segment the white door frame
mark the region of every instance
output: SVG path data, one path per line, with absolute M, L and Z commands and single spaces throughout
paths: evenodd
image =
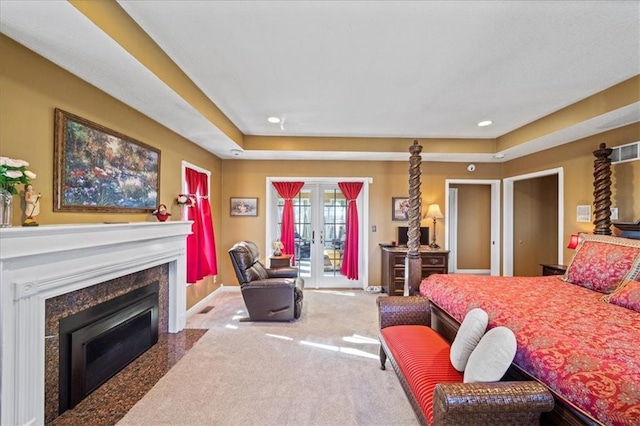
M 504 189 L 504 198 L 503 207 L 504 211 L 503 234 L 503 276 L 513 276 L 514 238 L 514 182 L 522 180 L 532 179 L 552 175 L 557 175 L 558 189 L 557 187 L 558 199 L 558 255 L 557 264 L 563 264 L 564 246 L 563 248 L 564 225 L 564 180 L 563 167 L 550 169 L 503 179 Z
M 368 286 L 368 270 L 369 258 L 368 253 L 369 241 L 369 185 L 374 182 L 372 177 L 344 177 L 340 178 L 330 177 L 266 177 L 266 193 L 265 238 L 265 247 L 270 248 L 272 242 L 276 237 L 273 232 L 273 227 L 269 225 L 277 222 L 277 209 L 273 200 L 275 192 L 272 183 L 274 181 L 295 181 L 313 184 L 332 184 L 336 185 L 340 182 L 362 182 L 363 184 L 361 195 L 362 197 L 362 204 L 359 208 L 360 240 L 359 249 L 359 281 L 365 290 Z
M 448 273 L 454 273 L 457 269 L 457 247 L 458 225 L 457 220 L 451 220 L 451 218 L 457 218 L 458 212 L 458 188 L 448 188 L 449 198 L 449 203 L 447 208 L 446 206 L 447 217 L 446 224 L 448 224 L 448 247 L 445 243 L 445 245 L 450 251 L 448 266 Z
M 500 239 L 500 180 L 486 179 L 445 179 L 445 209 L 447 216 L 445 223 L 445 249 L 449 250 L 449 223 L 456 219 L 449 216 L 449 210 L 450 203 L 449 194 L 450 184 L 490 185 L 491 189 L 491 266 L 490 275 L 500 275 L 500 247 L 499 243 Z

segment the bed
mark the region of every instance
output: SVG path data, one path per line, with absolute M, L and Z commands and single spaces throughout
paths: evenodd
M 552 422 L 623 425 L 640 425 L 640 282 L 640 240 L 585 234 L 564 276 L 512 277 L 456 275 L 431 275 L 420 284 L 420 293 L 431 301 L 432 327 L 451 340 L 456 328 L 470 309 L 480 307 L 489 313 L 489 328 L 506 325 L 516 333 L 518 350 L 509 374 L 514 378 L 533 378 L 545 384 L 555 396 L 557 409 Z

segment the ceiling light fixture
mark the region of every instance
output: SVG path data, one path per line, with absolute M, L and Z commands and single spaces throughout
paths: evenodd
M 239 156 L 241 155 L 243 151 L 239 149 L 231 149 L 231 153 L 235 156 Z
M 495 159 L 503 159 L 505 156 L 505 154 L 501 153 L 496 153 L 494 156 Z
M 488 126 L 492 124 L 494 122 L 490 120 L 484 120 L 486 121 L 481 121 L 477 123 L 477 126 L 482 127 Z
M 277 124 L 281 122 L 281 119 L 277 117 L 273 116 L 272 117 L 268 117 L 267 121 L 270 123 Z

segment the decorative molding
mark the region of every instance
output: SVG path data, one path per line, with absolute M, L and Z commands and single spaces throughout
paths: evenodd
M 45 300 L 50 298 L 162 264 L 169 264 L 169 332 L 178 332 L 186 325 L 186 236 L 191 233 L 191 222 L 170 221 L 108 224 L 55 225 L 26 228 L 0 228 L 0 275 L 2 308 L 0 322 L 2 341 L 0 388 L 2 388 L 0 425 L 44 424 L 44 390 Z

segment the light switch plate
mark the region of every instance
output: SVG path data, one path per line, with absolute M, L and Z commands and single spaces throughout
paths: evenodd
M 611 213 L 610 218 L 612 220 L 618 220 L 618 208 L 616 207 L 614 207 L 610 209 Z

